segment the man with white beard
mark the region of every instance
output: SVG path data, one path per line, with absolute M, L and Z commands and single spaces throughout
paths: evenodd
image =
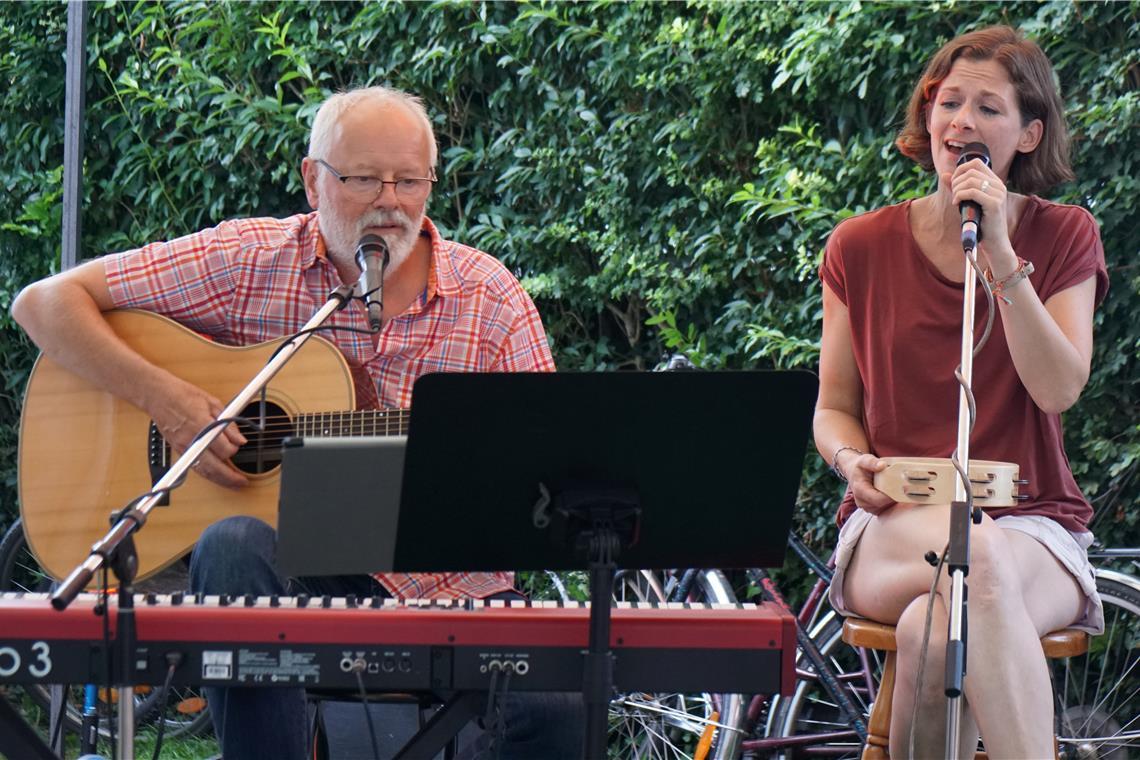
M 207 230 L 95 260 L 28 286 L 13 303 L 12 314 L 47 356 L 92 383 L 144 410 L 174 449 L 183 451 L 223 408 L 222 401 L 145 359 L 112 330 L 101 313 L 126 307 L 159 313 L 222 344 L 244 346 L 292 334 L 320 307 L 335 288 L 356 283 L 361 273 L 354 257 L 358 243 L 366 233 L 384 238 L 391 256 L 384 275 L 382 329 L 370 333 L 365 306 L 356 300 L 328 320 L 337 330 L 325 333 L 345 356 L 356 380 L 357 408 L 409 407 L 414 380 L 432 371 L 554 371 L 554 365 L 541 321 L 531 300 L 508 270 L 490 255 L 442 238 L 424 211 L 436 177 L 437 146 L 429 119 L 419 98 L 390 88 L 372 87 L 331 96 L 316 114 L 301 171 L 312 212 L 285 218 L 234 219 Z M 214 523 L 199 537 L 191 561 L 191 591 L 213 594 L 321 594 L 418 598 L 520 598 L 510 573 L 382 574 L 333 578 L 283 578 L 276 568 L 276 534 L 269 524 L 238 515 Z M 302 689 L 214 689 L 206 689 L 225 760 L 310 757 L 311 736 Z M 576 695 L 506 695 L 498 734 L 483 736 L 470 747 L 473 753 L 496 752 L 502 758 L 578 756 L 582 708 Z M 228 488 L 242 489 L 249 480 L 230 460 L 246 439 L 230 425 L 195 464 L 197 474 Z M 447 463 L 440 463 L 440 477 L 447 477 Z

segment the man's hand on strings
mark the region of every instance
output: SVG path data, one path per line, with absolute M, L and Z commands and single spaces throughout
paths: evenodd
M 199 432 L 211 424 L 223 410 L 223 404 L 216 398 L 190 383 L 175 378 L 160 391 L 158 400 L 150 405 L 150 412 L 159 431 L 178 456 L 189 447 Z M 193 466 L 195 473 L 219 485 L 233 489 L 243 487 L 249 479 L 231 464 L 230 460 L 247 441 L 235 424 L 230 424 L 215 438 Z

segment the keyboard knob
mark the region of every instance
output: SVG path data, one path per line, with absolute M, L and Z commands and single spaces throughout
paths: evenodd
M 296 598 L 297 607 L 302 608 L 307 607 L 310 598 L 308 594 L 304 593 L 299 593 Z
M 331 595 L 326 594 L 322 596 L 321 602 L 321 606 L 326 609 L 331 608 L 332 604 L 332 599 Z
M 377 594 L 378 595 L 372 595 L 370 601 L 370 607 L 374 609 L 380 608 L 381 604 L 381 596 Z
M 178 591 L 171 594 L 170 601 L 171 605 L 176 606 L 181 605 L 183 601 L 184 597 L 184 592 Z
M 148 592 L 145 596 L 145 600 L 147 605 L 152 606 L 156 605 L 158 601 L 157 598 L 157 594 L 154 592 Z
M 231 594 L 219 594 L 219 605 L 224 607 L 229 605 L 231 601 Z
M 256 597 L 253 593 L 248 593 L 244 595 L 244 605 L 247 607 L 253 607 L 256 602 Z
M 354 594 L 350 594 L 346 596 L 346 606 L 349 608 L 355 608 L 357 605 L 357 596 Z
M 278 594 L 274 594 L 270 596 L 269 603 L 271 607 L 276 608 L 280 606 L 280 598 Z
M 205 594 L 200 592 L 194 594 L 194 598 L 195 604 L 200 605 L 204 604 Z

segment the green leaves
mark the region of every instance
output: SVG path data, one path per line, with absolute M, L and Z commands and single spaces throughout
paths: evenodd
M 448 234 L 489 251 L 518 273 L 539 304 L 562 369 L 650 368 L 667 351 L 683 350 L 707 367 L 813 367 L 818 353 L 821 296 L 815 272 L 827 236 L 838 220 L 925 193 L 931 179 L 892 147 L 905 104 L 927 58 L 956 32 L 999 21 L 1020 24 L 1035 36 L 1055 63 L 1068 109 L 1078 178 L 1054 197 L 1090 208 L 1101 224 L 1114 287 L 1099 316 L 1093 378 L 1078 408 L 1067 414 L 1070 456 L 1088 492 L 1102 492 L 1136 472 L 1140 432 L 1120 421 L 1138 419 L 1140 277 L 1135 263 L 1140 247 L 1135 198 L 1140 196 L 1140 59 L 1138 3 L 896 3 L 892 2 L 462 3 L 428 3 L 106 3 L 89 5 L 84 250 L 89 256 L 179 235 L 235 216 L 284 215 L 307 210 L 298 172 L 315 109 L 330 92 L 364 84 L 386 84 L 419 93 L 433 118 L 440 146 L 440 180 L 428 211 Z M 58 262 L 66 6 L 59 4 L 0 5 L 0 136 L 7 193 L 0 198 L 0 302 Z M 810 457 L 805 499 L 815 505 L 803 525 L 825 533 L 837 494 Z M 23 376 L 34 354 L 5 316 L 0 317 L 7 387 Z M 0 408 L 0 452 L 13 437 L 19 403 Z M 0 497 L 0 510 L 15 503 L 12 493 Z

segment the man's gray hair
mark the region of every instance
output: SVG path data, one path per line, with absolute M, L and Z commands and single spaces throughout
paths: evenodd
M 326 159 L 329 151 L 333 127 L 347 110 L 363 101 L 371 101 L 381 105 L 393 104 L 403 106 L 422 122 L 429 141 L 430 159 L 430 167 L 435 167 L 438 150 L 433 128 L 422 100 L 416 96 L 397 89 L 381 86 L 371 86 L 334 94 L 326 100 L 318 111 L 311 128 L 308 156 L 312 158 Z

